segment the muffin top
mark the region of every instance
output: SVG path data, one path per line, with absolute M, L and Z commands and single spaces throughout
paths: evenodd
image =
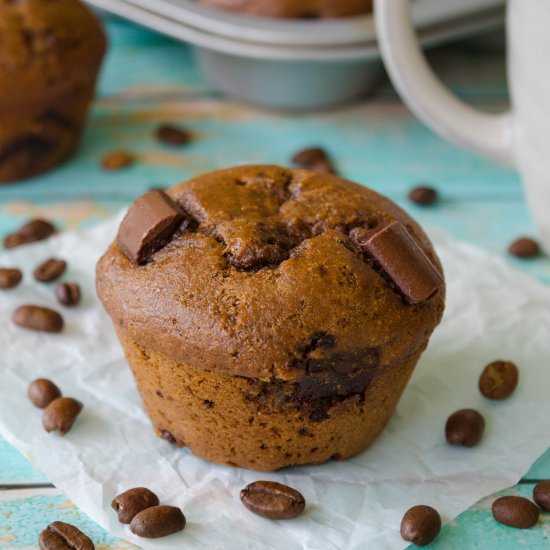
M 232 374 L 261 379 L 297 380 L 315 371 L 338 371 L 388 366 L 420 351 L 441 318 L 444 306 L 444 288 L 441 265 L 429 241 L 419 225 L 390 200 L 365 187 L 328 174 L 269 166 L 248 166 L 217 171 L 187 181 L 165 192 L 150 192 L 134 202 L 120 226 L 118 237 L 97 265 L 97 288 L 99 297 L 118 329 L 147 349 L 158 350 L 179 361 L 209 369 L 223 369 Z
M 351 16 L 370 12 L 372 8 L 372 0 L 199 0 L 204 4 L 217 8 L 245 13 L 251 15 L 286 18 L 330 18 Z
M 95 78 L 95 71 L 103 56 L 106 46 L 106 39 L 98 19 L 79 0 L 0 0 L 0 97 L 12 94 L 21 94 L 21 90 L 28 92 L 38 89 L 42 94 L 47 94 L 50 89 L 80 81 L 89 81 Z

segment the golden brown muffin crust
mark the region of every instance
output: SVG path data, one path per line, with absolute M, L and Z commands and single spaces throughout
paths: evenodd
M 192 179 L 167 192 L 195 220 L 192 228 L 176 236 L 169 245 L 154 254 L 147 265 L 135 267 L 115 242 L 97 265 L 97 293 L 114 322 L 131 340 L 187 364 L 208 369 L 221 369 L 229 374 L 269 380 L 310 380 L 317 387 L 326 383 L 332 394 L 339 375 L 348 380 L 373 367 L 417 354 L 439 321 L 444 308 L 444 289 L 417 306 L 406 305 L 401 297 L 354 245 L 348 234 L 357 227 L 370 229 L 393 220 L 402 223 L 440 271 L 441 266 L 425 233 L 404 211 L 372 190 L 327 174 L 268 166 L 248 166 L 223 170 Z

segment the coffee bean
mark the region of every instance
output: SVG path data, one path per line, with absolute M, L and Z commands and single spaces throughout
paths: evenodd
M 22 273 L 19 269 L 11 268 L 0 268 L 0 289 L 10 289 L 15 287 L 21 282 L 22 278 Z
M 138 513 L 132 520 L 130 526 L 132 532 L 141 537 L 154 539 L 164 537 L 180 531 L 184 529 L 186 524 L 186 518 L 180 509 L 176 507 L 163 505 L 148 508 Z
M 412 543 L 417 546 L 425 546 L 434 540 L 441 530 L 441 519 L 439 513 L 432 507 L 425 505 L 418 505 L 409 509 L 405 514 L 402 520 L 400 530 L 401 535 L 404 540 Z
M 112 152 L 104 156 L 101 163 L 104 170 L 113 171 L 119 170 L 131 166 L 135 161 L 135 156 L 127 151 L 121 150 Z
M 35 279 L 40 282 L 51 282 L 58 278 L 65 272 L 67 266 L 66 261 L 54 258 L 51 258 L 38 265 L 35 269 L 33 273 Z
M 42 419 L 43 427 L 47 432 L 58 431 L 61 436 L 65 435 L 71 428 L 83 407 L 82 403 L 72 398 L 66 397 L 60 397 L 51 402 L 46 408 L 43 413 Z
M 540 247 L 538 243 L 534 240 L 530 238 L 525 237 L 521 237 L 509 245 L 508 250 L 510 254 L 519 258 L 527 259 L 536 257 L 540 255 Z
M 33 241 L 17 233 L 9 233 L 4 239 L 4 248 L 9 249 L 15 248 L 19 246 L 33 242 Z
M 91 539 L 76 527 L 70 524 L 59 521 L 55 521 L 40 533 L 38 541 L 40 550 L 94 550 L 95 547 Z
M 485 426 L 485 421 L 481 414 L 475 410 L 471 409 L 464 409 L 455 412 L 448 418 L 445 429 L 445 433 L 447 442 L 452 445 L 461 445 L 467 447 L 473 447 L 479 442 L 483 434 Z
M 27 394 L 31 402 L 38 408 L 45 408 L 53 401 L 62 395 L 58 387 L 51 381 L 47 379 L 36 379 L 29 385 Z
M 534 488 L 533 493 L 534 499 L 537 505 L 542 509 L 546 511 L 550 511 L 550 480 L 545 480 L 538 482 Z
M 305 499 L 299 492 L 292 488 L 276 482 L 266 481 L 257 481 L 250 484 L 241 491 L 240 496 L 241 500 L 245 507 L 255 514 L 271 519 L 288 519 L 296 517 L 304 511 L 305 505 Z
M 133 518 L 140 512 L 148 508 L 159 505 L 159 499 L 153 492 L 146 488 L 142 487 L 137 487 L 126 491 L 120 494 L 113 499 L 111 506 L 117 513 L 119 522 L 125 524 L 130 524 Z
M 67 306 L 72 306 L 76 305 L 80 302 L 81 296 L 80 286 L 76 283 L 59 283 L 56 288 L 56 295 L 58 299 L 61 304 Z
M 64 326 L 64 321 L 60 314 L 55 311 L 48 308 L 32 305 L 25 305 L 19 307 L 13 314 L 12 319 L 15 324 L 22 328 L 39 331 L 54 333 L 58 333 L 62 331 Z
M 187 144 L 192 141 L 192 134 L 188 130 L 168 124 L 163 124 L 156 131 L 156 136 L 158 140 L 165 144 L 176 146 L 182 146 Z
M 414 188 L 409 192 L 408 197 L 411 201 L 419 205 L 426 206 L 434 204 L 437 201 L 438 195 L 436 190 L 430 187 L 424 186 L 420 186 Z
M 481 375 L 479 381 L 479 388 L 481 393 L 487 398 L 495 400 L 499 400 L 507 398 L 513 393 L 518 383 L 519 373 L 516 365 L 509 361 L 498 360 L 493 362 L 486 366 Z
M 40 219 L 35 219 L 25 224 L 15 231 L 7 236 L 4 241 L 4 246 L 7 248 L 13 248 L 22 245 L 43 240 L 49 237 L 55 233 L 55 227 L 48 221 Z
M 311 147 L 299 151 L 294 154 L 292 158 L 292 161 L 294 164 L 306 167 L 310 167 L 318 163 L 327 161 L 329 157 L 326 151 L 319 147 Z
M 512 527 L 524 529 L 532 527 L 538 522 L 539 516 L 539 508 L 529 500 L 523 497 L 513 496 L 505 496 L 499 498 L 493 503 L 492 508 L 493 517 L 500 523 Z

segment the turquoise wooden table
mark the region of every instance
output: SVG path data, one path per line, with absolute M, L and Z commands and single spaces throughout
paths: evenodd
M 150 187 L 172 185 L 198 173 L 239 163 L 288 163 L 292 154 L 301 147 L 318 144 L 327 148 L 334 157 L 342 175 L 368 185 L 394 199 L 425 225 L 442 227 L 455 236 L 506 257 L 506 245 L 519 234 L 534 234 L 517 175 L 446 144 L 415 120 L 397 98 L 387 81 L 383 81 L 373 97 L 361 104 L 324 113 L 285 116 L 221 100 L 197 73 L 189 48 L 119 20 L 109 19 L 107 23 L 111 44 L 96 102 L 78 155 L 61 168 L 49 174 L 21 184 L 0 187 L 0 237 L 32 217 L 43 216 L 66 228 L 88 226 L 119 210 Z M 37 534 L 51 521 L 61 519 L 79 526 L 98 543 L 99 548 L 131 548 L 129 544 L 113 538 L 81 513 L 14 449 L 0 439 L 0 548 L 36 548 Z M 502 40 L 497 36 L 487 40 L 475 40 L 436 49 L 429 55 L 439 73 L 460 96 L 491 111 L 504 108 L 506 96 Z M 431 549 L 462 550 L 475 548 L 504 550 L 549 548 L 550 518 L 546 513 L 536 528 L 524 532 L 494 523 L 490 513 L 491 497 L 482 500 L 445 527 Z M 154 129 L 164 121 L 180 124 L 194 132 L 194 143 L 181 150 L 160 145 L 153 137 Z M 442 192 L 440 204 L 427 208 L 412 205 L 405 200 L 408 189 L 417 182 L 430 182 Z M 517 486 L 503 493 L 529 496 L 536 480 L 550 478 L 550 452 L 545 453 Z M 102 155 L 120 147 L 136 154 L 137 163 L 124 171 L 105 173 L 99 166 Z M 550 262 L 546 257 L 526 262 L 508 258 L 509 262 L 545 283 L 550 283 Z

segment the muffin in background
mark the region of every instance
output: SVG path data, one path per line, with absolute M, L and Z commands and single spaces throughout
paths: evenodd
M 120 226 L 118 237 L 97 265 L 97 289 L 100 300 L 111 317 L 157 434 L 172 444 L 189 447 L 195 455 L 217 463 L 269 471 L 292 465 L 315 464 L 351 456 L 371 444 L 387 424 L 418 360 L 443 313 L 445 292 L 441 265 L 424 231 L 395 204 L 370 189 L 329 174 L 270 166 L 244 166 L 199 176 L 165 192 L 151 191 L 133 202 Z
M 199 0 L 202 4 L 221 9 L 258 16 L 284 18 L 334 18 L 358 15 L 372 12 L 372 0 L 366 0 Z
M 49 170 L 63 161 L 74 151 L 83 128 L 90 103 L 93 97 L 96 80 L 106 48 L 106 38 L 100 22 L 79 0 L 0 0 L 0 183 L 20 180 Z

